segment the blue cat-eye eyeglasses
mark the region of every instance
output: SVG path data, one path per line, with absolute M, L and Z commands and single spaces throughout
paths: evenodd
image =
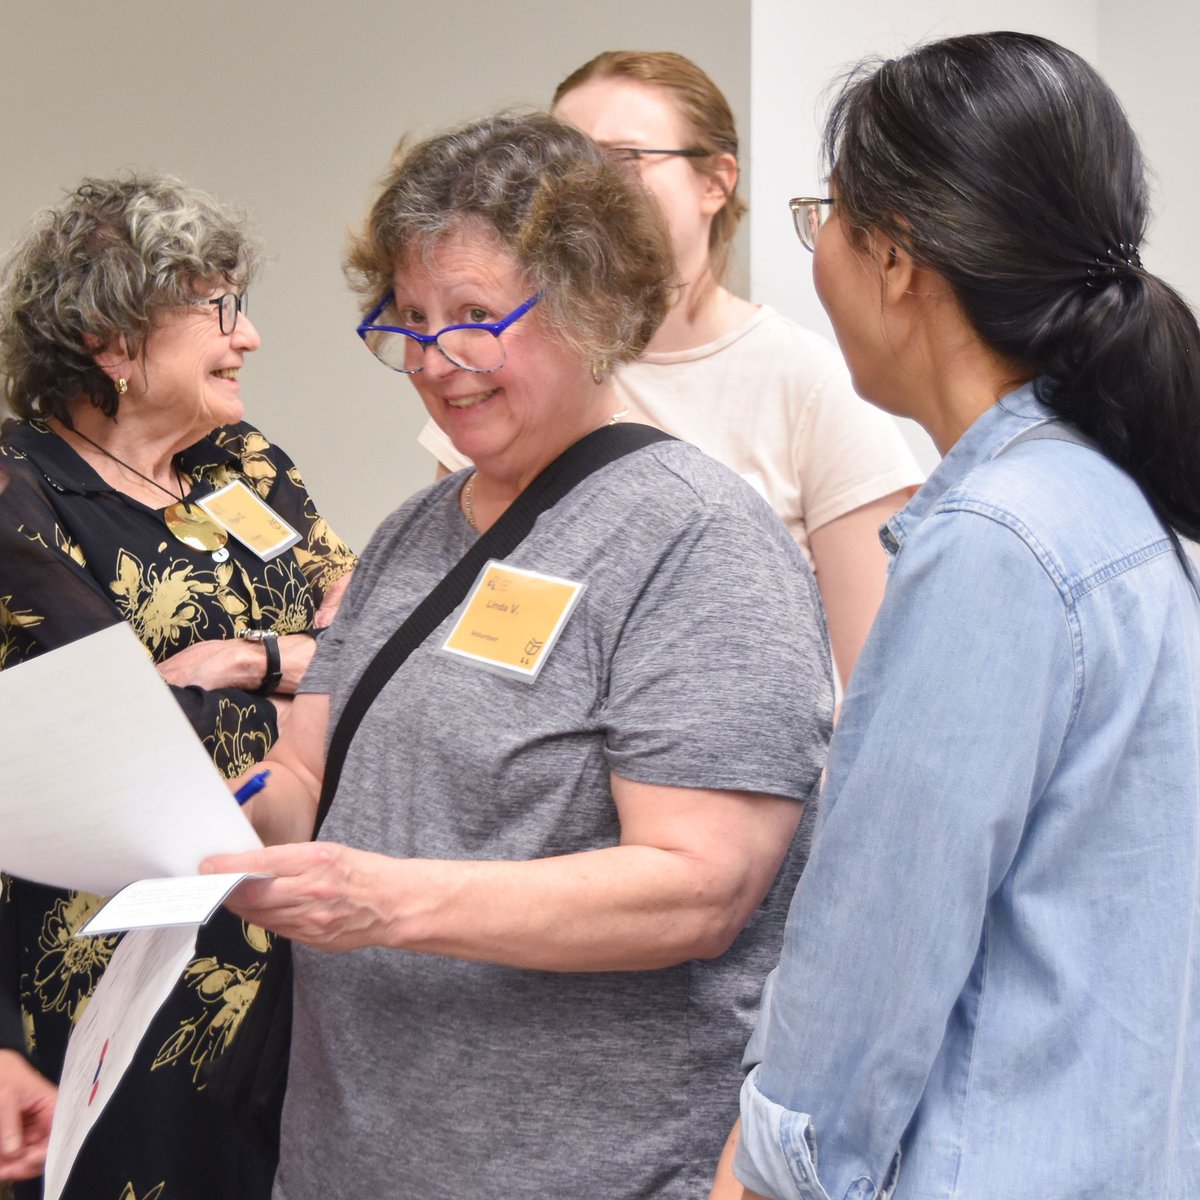
M 377 318 L 394 303 L 394 293 L 389 292 L 367 315 L 357 328 L 357 333 L 371 352 L 390 369 L 407 374 L 416 374 L 423 370 L 426 349 L 433 344 L 455 366 L 476 373 L 490 373 L 505 365 L 505 352 L 499 335 L 534 307 L 542 297 L 540 291 L 498 321 L 487 323 L 466 323 L 447 326 L 433 334 L 423 334 L 397 325 L 377 324 Z

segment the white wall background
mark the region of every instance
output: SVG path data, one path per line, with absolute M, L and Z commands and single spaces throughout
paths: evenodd
M 670 48 L 691 56 L 720 81 L 744 119 L 748 105 L 749 5 L 721 0 L 610 0 L 595 5 L 542 0 L 285 0 L 0 0 L 0 163 L 0 248 L 9 246 L 33 212 L 59 200 L 62 190 L 86 174 L 110 175 L 125 167 L 168 170 L 251 211 L 270 252 L 268 267 L 252 295 L 252 313 L 264 340 L 242 377 L 249 415 L 294 456 L 335 529 L 359 548 L 382 516 L 433 476 L 433 461 L 413 441 L 425 415 L 410 385 L 372 360 L 354 333 L 358 313 L 339 271 L 345 230 L 360 220 L 395 142 L 406 132 L 420 136 L 512 104 L 545 105 L 559 79 L 603 48 Z
M 1081 54 L 1101 71 L 1124 102 L 1156 174 L 1156 217 L 1142 255 L 1148 267 L 1179 287 L 1194 306 L 1200 301 L 1200 245 L 1194 235 L 1194 212 L 1200 201 L 1200 176 L 1194 120 L 1195 47 L 1200 43 L 1200 6 L 1192 0 L 1145 0 L 1134 7 L 1122 0 L 977 0 L 953 5 L 940 0 L 858 0 L 817 10 L 790 0 L 753 0 L 751 44 L 751 293 L 811 327 L 832 334 L 811 286 L 811 258 L 794 237 L 786 201 L 793 195 L 824 194 L 819 160 L 819 131 L 828 83 L 865 55 L 893 56 L 919 41 L 966 32 L 1013 29 L 1051 37 Z M 936 452 L 924 433 L 910 422 L 900 422 L 927 470 L 936 462 Z
M 1195 308 L 1200 307 L 1200 242 L 1196 235 L 1196 215 L 1200 207 L 1200 143 L 1197 132 L 1197 49 L 1200 45 L 1200 4 L 1193 0 L 1143 0 L 1134 6 L 1125 0 L 1099 0 L 1099 49 L 1095 62 L 1124 103 L 1151 167 L 1155 216 L 1142 256 L 1147 266 L 1177 287 Z
M 1005 28 L 1035 32 L 1062 42 L 1094 62 L 1098 40 L 1094 0 L 981 0 L 955 5 L 939 0 L 908 0 L 903 5 L 886 0 L 855 0 L 840 6 L 825 6 L 816 19 L 811 8 L 785 0 L 752 0 L 751 142 L 752 158 L 750 273 L 753 295 L 813 329 L 834 336 L 811 284 L 811 257 L 795 237 L 786 200 L 795 195 L 827 195 L 820 157 L 820 132 L 830 83 L 865 56 L 893 57 L 917 42 L 960 33 Z M 898 421 L 926 471 L 935 466 L 938 454 L 926 434 L 911 421 Z

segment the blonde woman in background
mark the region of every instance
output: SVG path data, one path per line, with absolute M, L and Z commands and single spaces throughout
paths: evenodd
M 655 425 L 694 444 L 748 479 L 782 518 L 816 574 L 840 678 L 846 683 L 883 595 L 886 561 L 877 530 L 906 500 L 922 477 L 894 422 L 858 399 L 836 348 L 773 310 L 734 295 L 724 283 L 733 238 L 746 206 L 738 194 L 738 138 L 729 104 L 711 79 L 692 61 L 670 52 L 607 51 L 572 72 L 554 92 L 553 113 L 585 131 L 632 171 L 654 196 L 666 218 L 683 289 L 640 361 L 620 367 L 614 378 L 618 398 L 631 419 Z M 419 437 L 447 471 L 468 463 L 431 421 Z

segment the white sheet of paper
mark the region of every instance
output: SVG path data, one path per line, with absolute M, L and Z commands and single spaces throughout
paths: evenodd
M 119 945 L 71 1035 L 66 1054 L 51 1131 L 45 1173 L 44 1200 L 58 1200 L 80 1147 L 116 1088 L 154 1016 L 175 985 L 194 950 L 197 931 L 195 925 L 141 930 L 128 934 Z
M 36 882 L 108 895 L 137 879 L 192 875 L 207 855 L 255 849 L 262 843 L 221 780 L 199 739 L 131 629 L 124 622 L 0 673 L 0 727 L 4 732 L 4 758 L 0 786 L 0 869 Z
M 133 929 L 205 924 L 232 890 L 247 876 L 247 872 L 173 878 L 139 880 L 124 887 L 103 906 L 74 936 L 78 937 L 104 935 Z

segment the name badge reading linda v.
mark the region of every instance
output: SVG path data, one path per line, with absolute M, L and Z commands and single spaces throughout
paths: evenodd
M 272 559 L 301 540 L 301 535 L 282 518 L 241 480 L 235 480 L 195 502 L 201 509 L 218 522 L 232 535 L 264 561 Z
M 584 590 L 585 584 L 511 566 L 497 560 L 488 561 L 463 605 L 440 651 L 531 682 L 535 679 Z

